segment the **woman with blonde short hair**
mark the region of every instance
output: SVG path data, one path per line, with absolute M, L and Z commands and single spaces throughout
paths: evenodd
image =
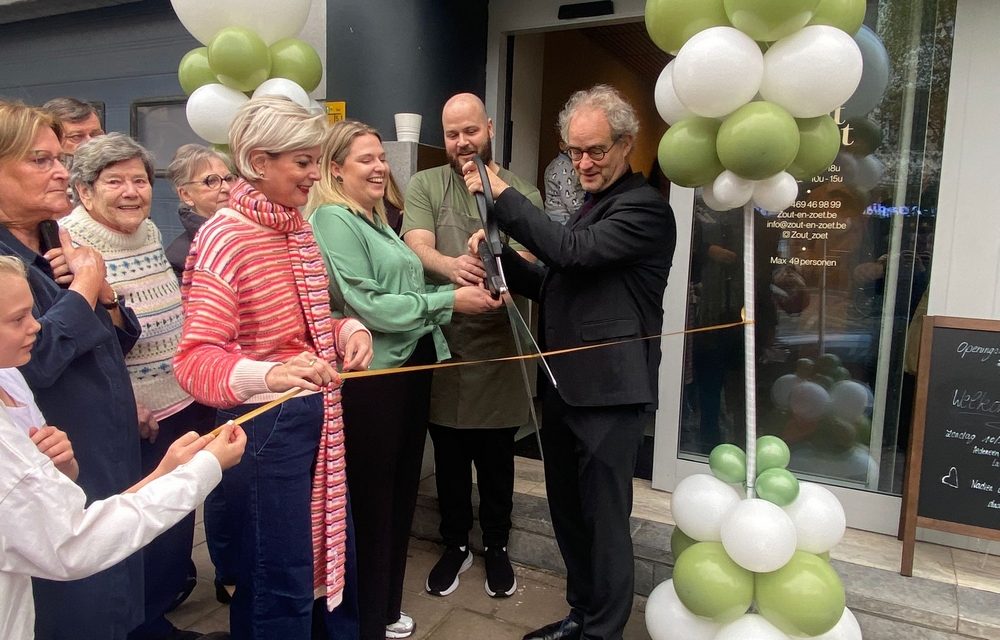
M 319 174 L 320 143 L 326 122 L 285 98 L 267 97 L 250 100 L 238 111 L 230 131 L 230 145 L 240 180 L 233 186 L 229 204 L 206 222 L 194 242 L 183 277 L 185 317 L 181 343 L 174 362 L 179 383 L 199 401 L 217 407 L 220 421 L 244 414 L 294 388 L 302 391 L 295 397 L 245 423 L 249 444 L 242 463 L 224 474 L 223 483 L 231 522 L 240 537 L 235 593 L 230 610 L 231 634 L 237 639 L 309 640 L 312 632 L 313 600 L 319 595 L 331 611 L 342 601 L 348 569 L 348 510 L 340 378 L 337 370 L 365 369 L 371 359 L 371 335 L 357 319 L 331 320 L 327 276 L 313 233 L 299 212 Z

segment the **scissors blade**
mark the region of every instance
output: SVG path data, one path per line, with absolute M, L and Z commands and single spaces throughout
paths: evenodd
M 525 350 L 520 335 L 519 326 L 524 328 L 526 334 L 530 339 L 531 335 L 524 320 L 510 294 L 505 290 L 502 296 L 509 318 L 516 351 L 519 356 L 525 356 Z M 518 360 L 526 393 L 529 400 L 528 404 L 530 417 L 538 445 L 540 458 L 544 463 L 544 453 L 541 440 L 539 424 L 534 404 L 534 399 L 531 392 L 531 385 L 527 370 L 526 361 L 522 358 Z M 540 354 L 536 343 L 531 339 L 535 352 Z M 551 378 L 551 371 L 547 373 Z M 547 364 L 545 367 L 548 371 Z

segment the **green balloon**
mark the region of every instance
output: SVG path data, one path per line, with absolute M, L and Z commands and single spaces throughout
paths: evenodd
M 190 95 L 198 88 L 207 84 L 214 84 L 219 82 L 209 64 L 208 57 L 208 49 L 204 47 L 198 47 L 190 51 L 182 57 L 178 69 L 178 79 L 181 86 L 186 95 Z
M 800 142 L 798 152 L 793 161 L 785 170 L 798 180 L 807 180 L 821 173 L 828 168 L 834 161 L 840 148 L 840 130 L 833 118 L 829 116 L 821 116 L 813 118 L 795 120 L 799 128 Z
M 799 494 L 799 482 L 791 472 L 783 468 L 774 467 L 766 469 L 757 476 L 755 487 L 756 494 L 759 498 L 773 503 L 780 507 L 784 507 L 792 503 Z
M 268 47 L 258 35 L 249 29 L 238 27 L 227 27 L 219 31 L 208 46 L 208 59 L 211 67 L 221 83 L 239 91 L 250 92 L 269 77 L 271 69 L 271 62 Z
M 826 25 L 833 26 L 844 31 L 852 36 L 858 32 L 863 23 L 866 9 L 866 0 L 820 0 L 813 17 L 810 21 L 809 25 Z
M 732 25 L 757 41 L 773 42 L 797 31 L 808 24 L 813 17 L 820 0 L 724 0 L 725 11 Z
M 705 29 L 717 26 L 730 26 L 723 5 L 723 0 L 647 0 L 645 6 L 645 24 L 650 37 L 659 48 L 669 53 L 675 54 L 695 34 Z
M 716 141 L 720 126 L 718 120 L 696 116 L 683 119 L 670 127 L 661 139 L 658 150 L 658 159 L 662 171 L 672 182 L 684 187 L 696 187 L 712 182 L 722 172 L 723 168 L 716 151 Z
M 295 82 L 308 92 L 313 91 L 319 84 L 322 78 L 323 70 L 322 62 L 318 54 L 310 44 L 297 38 L 285 38 L 271 45 L 269 49 L 272 63 L 270 78 L 285 78 Z
M 824 353 L 817 358 L 817 370 L 822 373 L 827 374 L 833 374 L 838 368 L 842 366 L 842 361 L 836 354 L 830 353 Z
M 670 541 L 670 548 L 675 560 L 686 550 L 699 542 L 683 532 L 679 527 L 675 525 Z
M 786 110 L 775 104 L 763 101 L 749 103 L 738 109 L 726 118 L 718 132 L 716 148 L 722 165 L 743 178 L 751 180 L 762 180 L 783 171 L 795 160 L 799 146 L 799 132 L 795 120 Z
M 746 481 L 746 456 L 744 451 L 736 445 L 730 444 L 720 444 L 711 451 L 709 458 L 709 465 L 712 472 L 718 479 L 728 483 L 738 483 Z
M 786 468 L 790 460 L 790 451 L 786 443 L 776 436 L 766 435 L 757 439 L 756 446 L 756 466 L 758 475 L 765 470 L 773 468 Z
M 802 378 L 807 378 L 813 374 L 815 364 L 813 360 L 809 358 L 799 358 L 796 362 L 796 375 Z
M 845 604 L 845 594 L 843 585 L 838 575 L 828 562 L 817 556 L 797 550 L 788 564 L 773 572 L 757 574 L 755 578 L 755 599 L 759 612 L 770 622 L 786 634 L 798 636 L 817 636 L 825 633 L 834 627 L 842 616 Z
M 861 117 L 848 120 L 845 124 L 847 131 L 847 142 L 844 149 L 857 156 L 863 157 L 872 153 L 879 147 L 882 141 L 882 132 L 879 126 L 868 118 Z
M 720 542 L 699 542 L 688 548 L 676 559 L 673 574 L 674 586 L 679 599 L 694 614 L 711 619 L 718 623 L 728 623 L 740 617 L 749 609 L 754 595 L 753 574 L 735 563 L 727 554 Z

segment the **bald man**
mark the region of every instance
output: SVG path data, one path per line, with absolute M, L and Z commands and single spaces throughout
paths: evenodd
M 434 372 L 429 429 L 434 445 L 441 534 L 446 550 L 427 578 L 425 589 L 433 595 L 448 596 L 459 586 L 459 575 L 473 565 L 468 536 L 474 522 L 471 500 L 473 463 L 476 467 L 486 572 L 485 590 L 491 597 L 507 597 L 516 591 L 516 582 L 506 550 L 510 531 L 514 472 L 514 439 L 519 427 L 528 423 L 528 398 L 517 362 L 442 369 Z M 465 92 L 449 98 L 441 113 L 448 164 L 418 173 L 410 180 L 405 200 L 403 239 L 421 259 L 427 279 L 438 284 L 451 282 L 458 286 L 482 284 L 485 274 L 481 261 L 467 253 L 466 242 L 481 225 L 475 198 L 466 190 L 460 168 L 476 155 L 540 209 L 542 196 L 534 186 L 498 166 L 492 158 L 493 125 L 480 98 Z M 450 324 L 442 327 L 455 361 L 469 361 L 517 355 L 510 324 L 503 310 L 476 316 L 453 316 Z M 522 308 L 527 303 L 521 298 L 515 299 Z M 512 249 L 523 251 L 521 245 L 511 244 Z

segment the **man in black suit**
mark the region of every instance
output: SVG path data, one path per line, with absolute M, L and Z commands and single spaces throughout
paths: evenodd
M 544 267 L 529 263 L 507 248 L 502 259 L 510 288 L 540 302 L 540 332 L 544 350 L 556 350 L 610 343 L 614 345 L 549 358 L 559 388 L 544 389 L 542 433 L 547 494 L 555 533 L 567 570 L 567 600 L 572 610 L 566 618 L 526 635 L 524 640 L 620 640 L 632 606 L 634 575 L 629 518 L 632 505 L 632 477 L 644 430 L 657 401 L 657 372 L 660 359 L 659 339 L 640 340 L 661 333 L 663 296 L 677 236 L 672 211 L 659 192 L 647 185 L 643 176 L 632 172 L 628 160 L 639 128 L 634 109 L 611 86 L 599 85 L 572 95 L 559 117 L 560 132 L 587 195 L 584 205 L 564 226 L 545 217 L 519 193 L 489 171 L 498 225 L 540 259 Z M 471 162 L 462 167 L 469 191 L 482 191 L 476 166 Z M 469 241 L 476 247 L 481 231 Z

